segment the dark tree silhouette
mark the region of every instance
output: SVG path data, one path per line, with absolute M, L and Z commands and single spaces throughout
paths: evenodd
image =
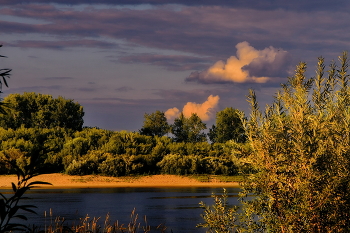
M 5 68 L 1 68 L 0 71 L 0 113 L 5 114 L 6 114 L 6 111 L 3 109 L 5 108 L 7 104 L 3 103 L 1 97 L 2 89 L 2 85 L 4 84 L 7 88 L 8 86 L 8 84 L 6 78 L 7 80 L 10 76 L 11 69 Z M 5 56 L 0 55 L 1 58 L 7 57 Z M 1 45 L 0 45 L 1 48 L 3 46 Z

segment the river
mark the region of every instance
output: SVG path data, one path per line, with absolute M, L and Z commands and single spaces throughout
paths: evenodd
M 52 219 L 56 217 L 64 217 L 67 224 L 71 224 L 88 215 L 90 217 L 101 217 L 100 224 L 103 225 L 105 217 L 108 213 L 112 222 L 117 221 L 126 224 L 130 222 L 130 215 L 135 207 L 139 218 L 139 223 L 144 224 L 144 216 L 146 216 L 148 225 L 153 229 L 160 224 L 164 224 L 167 228 L 166 232 L 181 233 L 197 232 L 201 233 L 206 231 L 202 228 L 196 228 L 197 224 L 203 222 L 201 215 L 203 212 L 198 203 L 202 201 L 208 204 L 213 204 L 211 193 L 222 194 L 223 188 L 214 188 L 192 187 L 190 188 L 116 188 L 62 189 L 40 189 L 32 190 L 24 195 L 31 198 L 21 203 L 37 205 L 37 215 L 29 215 L 29 219 L 28 223 L 39 225 L 43 228 L 49 225 Z M 229 204 L 233 205 L 238 204 L 238 196 L 239 188 L 227 188 L 229 196 Z M 0 190 L 4 194 L 9 190 Z M 49 216 L 50 208 L 52 213 L 53 217 Z M 44 216 L 45 210 L 47 214 L 46 219 Z M 160 232 L 155 230 L 151 232 Z

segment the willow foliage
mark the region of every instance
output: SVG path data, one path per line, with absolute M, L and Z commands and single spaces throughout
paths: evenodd
M 299 63 L 294 74 L 276 95 L 274 103 L 266 108 L 265 112 L 260 112 L 254 91 L 250 91 L 249 100 L 251 107 L 250 119 L 244 123 L 252 152 L 250 156 L 246 161 L 252 165 L 256 173 L 249 175 L 243 183 L 243 213 L 240 220 L 239 232 L 350 232 L 350 94 L 347 53 L 345 51 L 339 58 L 339 67 L 333 61 L 326 71 L 323 58 L 319 58 L 316 76 L 312 78 L 306 78 L 305 73 L 307 68 L 305 63 Z M 254 194 L 253 198 L 247 194 Z

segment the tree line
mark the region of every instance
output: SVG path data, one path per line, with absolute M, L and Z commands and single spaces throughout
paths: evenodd
M 212 126 L 207 134 L 202 131 L 208 128 L 207 127 L 196 113 L 192 113 L 190 117 L 186 118 L 182 112 L 175 120 L 173 124 L 168 124 L 164 112 L 158 111 L 150 114 L 146 113 L 144 116 L 144 123 L 142 127 L 139 131 L 141 135 L 156 136 L 163 136 L 171 132 L 174 143 L 175 142 L 205 142 L 209 139 L 212 143 L 218 142 L 219 143 L 224 143 L 230 140 L 233 140 L 240 143 L 244 143 L 246 139 L 242 123 L 242 118 L 244 118 L 243 112 L 237 109 L 230 107 L 216 113 L 216 125 Z
M 39 155 L 40 161 L 38 165 L 42 173 L 55 172 L 63 172 L 73 175 L 100 174 L 111 176 L 120 176 L 138 174 L 175 174 L 179 175 L 192 174 L 218 174 L 233 175 L 238 174 L 239 169 L 236 161 L 240 155 L 231 154 L 237 143 L 230 141 L 225 143 L 191 142 L 176 142 L 165 136 L 150 136 L 142 135 L 137 132 L 113 131 L 86 127 L 79 131 L 59 127 L 51 128 L 27 128 L 23 126 L 16 129 L 10 129 L 0 128 L 0 159 L 9 161 L 24 169 L 30 164 L 30 159 L 35 155 Z M 5 174 L 12 173 L 11 168 L 2 166 L 0 172 Z
M 45 95 L 38 93 L 26 93 L 22 94 L 9 94 L 3 101 L 7 109 L 0 119 L 0 159 L 10 161 L 25 169 L 34 155 L 40 155 L 41 172 L 63 172 L 74 175 L 98 174 L 116 176 L 150 174 L 216 174 L 233 175 L 238 174 L 239 167 L 235 163 L 236 159 L 232 154 L 232 148 L 234 143 L 242 143 L 246 140 L 240 118 L 243 114 L 238 109 L 227 108 L 217 114 L 217 126 L 213 126 L 208 134 L 212 142 L 208 143 L 207 136 L 203 131 L 206 127 L 196 113 L 187 118 L 182 114 L 174 120 L 174 124 L 168 124 L 163 111 L 158 111 L 144 115 L 144 123 L 139 132 L 111 131 L 97 128 L 83 127 L 83 120 L 84 112 L 82 106 L 70 99 L 66 99 L 62 97 L 54 98 L 50 95 Z M 0 171 L 3 175 L 13 172 L 10 168 L 2 166 Z M 171 133 L 172 137 L 166 136 Z

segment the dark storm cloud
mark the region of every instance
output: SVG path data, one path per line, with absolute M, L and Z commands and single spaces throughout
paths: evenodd
M 302 0 L 296 0 L 292 1 L 284 0 L 278 0 L 280 1 L 272 0 L 259 1 L 253 0 L 214 0 L 190 0 L 150 0 L 146 1 L 142 0 L 117 0 L 119 1 L 111 0 L 52 0 L 3 0 L 2 3 L 4 5 L 25 4 L 32 3 L 53 3 L 69 5 L 88 4 L 129 5 L 139 5 L 141 4 L 158 5 L 174 4 L 190 6 L 223 6 L 239 8 L 252 8 L 262 10 L 283 9 L 299 11 L 325 10 L 329 9 L 329 0 L 308 1 Z M 332 9 L 341 9 L 344 5 L 348 7 L 349 1 L 345 0 L 336 0 L 332 2 Z
M 137 45 L 155 48 L 175 50 L 214 57 L 212 61 L 226 58 L 235 52 L 234 45 L 242 41 L 248 41 L 257 48 L 262 48 L 270 46 L 281 47 L 287 50 L 294 48 L 306 51 L 317 51 L 319 56 L 323 50 L 333 49 L 339 51 L 346 49 L 349 45 L 350 29 L 348 22 L 349 16 L 347 12 L 336 12 L 336 8 L 332 11 L 338 17 L 333 16 L 322 11 L 306 12 L 293 12 L 280 9 L 263 11 L 251 8 L 240 9 L 218 6 L 190 7 L 182 7 L 180 10 L 165 6 L 159 6 L 154 8 L 142 10 L 118 9 L 99 9 L 91 6 L 82 10 L 77 10 L 67 7 L 63 9 L 48 5 L 23 4 L 11 7 L 3 7 L 0 11 L 1 15 L 6 15 L 37 19 L 48 23 L 36 24 L 0 21 L 0 26 L 7 34 L 16 33 L 41 33 L 64 37 L 79 37 L 87 41 L 85 37 L 93 37 L 96 41 L 85 46 L 107 47 L 114 45 L 103 42 L 97 43 L 103 37 L 126 40 L 133 47 Z M 60 49 L 64 45 L 46 44 L 54 48 Z M 77 43 L 65 46 L 82 46 Z
M 167 70 L 175 71 L 194 70 L 202 69 L 208 66 L 209 62 L 208 58 L 203 58 L 191 56 L 177 55 L 165 55 L 153 54 L 143 53 L 141 54 L 135 54 L 127 56 L 120 57 L 117 61 L 124 63 L 144 63 L 159 66 L 166 67 Z
M 224 58 L 219 56 L 229 56 L 233 54 L 235 44 L 245 40 L 258 47 L 266 47 L 271 45 L 273 39 L 273 46 L 286 48 L 295 47 L 301 49 L 324 48 L 325 45 L 342 50 L 350 37 L 350 29 L 347 20 L 336 20 L 349 18 L 348 12 L 337 12 L 337 17 L 335 18 L 324 12 L 292 12 L 281 9 L 266 11 L 251 9 L 236 9 L 224 7 L 205 6 L 200 8 L 196 7 L 184 7 L 180 10 L 175 10 L 168 7 L 157 7 L 153 9 L 141 10 L 119 9 L 96 9 L 92 7 L 77 11 L 72 8 L 68 8 L 64 10 L 44 5 L 19 5 L 12 8 L 4 8 L 0 10 L 1 14 L 42 20 L 49 23 L 41 24 L 31 24 L 0 21 L 0 27 L 7 33 L 42 33 L 63 36 L 93 37 L 97 38 L 103 36 L 116 39 L 125 39 L 129 42 L 145 46 L 156 48 L 177 50 L 205 55 L 216 56 L 219 60 Z M 108 44 L 97 44 L 95 46 L 108 46 Z M 335 34 L 340 37 L 331 36 Z M 341 28 L 341 32 L 337 28 Z
M 80 47 L 101 48 L 112 48 L 117 46 L 113 43 L 109 43 L 95 40 L 90 40 L 82 39 L 80 40 L 75 40 L 53 41 L 17 41 L 13 43 L 8 43 L 7 46 L 11 46 L 23 48 L 42 48 L 49 49 L 62 50 L 69 47 Z

